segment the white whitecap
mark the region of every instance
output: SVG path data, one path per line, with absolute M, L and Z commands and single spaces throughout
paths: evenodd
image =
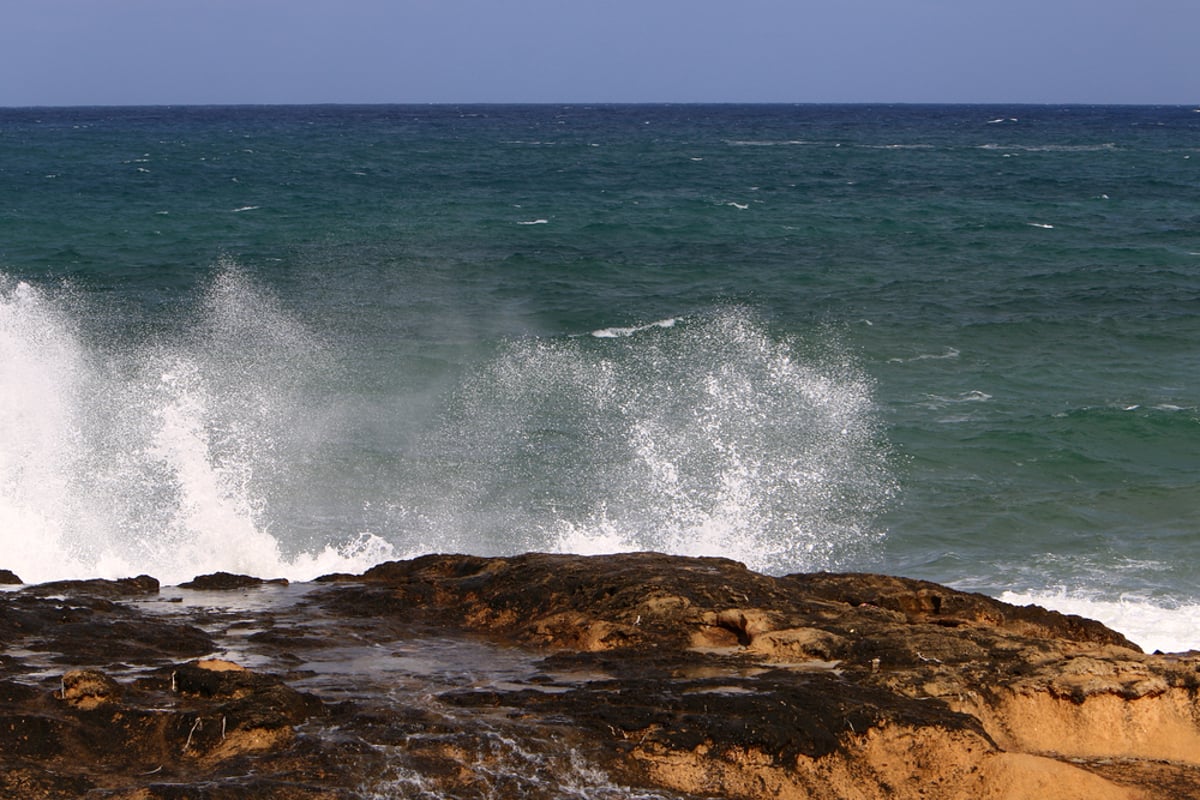
M 955 359 L 959 357 L 960 353 L 958 349 L 951 347 L 946 347 L 942 353 L 925 353 L 909 358 L 893 358 L 889 359 L 889 363 L 904 363 L 917 362 L 929 360 L 940 360 Z
M 249 206 L 245 206 L 233 209 L 232 210 L 233 213 L 239 213 L 252 210 L 256 210 L 262 207 L 255 205 L 251 205 Z
M 749 204 L 744 204 L 733 201 L 729 201 L 725 205 L 733 207 L 739 210 L 745 210 L 749 208 Z
M 1030 222 L 1032 223 L 1027 223 L 1029 226 L 1044 229 L 1054 229 L 1054 224 Z
M 613 327 L 592 331 L 591 336 L 598 338 L 618 338 L 631 336 L 640 332 L 656 328 L 660 328 L 664 329 L 673 327 L 677 321 L 674 317 L 638 326 L 620 327 Z
M 544 218 L 537 219 L 526 221 L 519 221 L 515 224 L 522 225 L 533 225 L 548 224 L 549 220 Z
M 730 146 L 751 147 L 785 146 L 792 145 L 803 145 L 812 143 L 806 140 L 726 140 L 724 143 Z
M 978 390 L 971 390 L 952 397 L 940 395 L 928 395 L 931 407 L 940 407 L 945 405 L 969 403 L 976 403 L 987 402 L 992 399 L 992 395 Z

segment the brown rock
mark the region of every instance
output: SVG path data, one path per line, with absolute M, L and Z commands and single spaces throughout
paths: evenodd
M 519 797 L 546 800 L 602 769 L 605 796 L 674 793 L 703 798 L 839 800 L 1021 800 L 1043 796 L 1073 800 L 1178 800 L 1200 796 L 1200 657 L 1147 655 L 1099 623 L 902 578 L 825 574 L 768 578 L 729 560 L 680 558 L 644 553 L 591 558 L 540 554 L 503 558 L 436 556 L 381 565 L 362 576 L 331 576 L 315 586 L 207 609 L 75 587 L 68 594 L 0 593 L 0 796 L 47 798 L 347 800 L 367 796 Z M 46 686 L 45 662 L 57 660 L 80 668 Z M 91 669 L 123 650 L 120 671 Z
M 99 579 L 54 581 L 27 587 L 20 591 L 24 594 L 34 596 L 46 596 L 53 595 L 117 599 L 158 593 L 160 586 L 158 580 L 147 574 L 131 578 L 124 578 L 116 580 Z
M 24 583 L 16 574 L 9 570 L 5 569 L 0 569 L 0 585 L 18 585 Z
M 288 581 L 282 578 L 266 580 L 252 576 L 232 574 L 225 572 L 218 572 L 199 576 L 188 582 L 180 584 L 180 588 L 212 591 L 217 590 L 231 590 L 261 586 L 265 584 L 274 584 L 287 585 Z
M 452 695 L 454 702 L 514 706 L 567 717 L 601 736 L 607 730 L 620 757 L 611 768 L 680 792 L 731 797 L 1028 797 L 1052 786 L 1056 797 L 1135 797 L 1119 780 L 1088 768 L 1090 760 L 1172 758 L 1185 785 L 1200 764 L 1197 661 L 1144 655 L 1124 637 L 1096 622 L 1032 607 L 1021 608 L 921 581 L 873 575 L 796 575 L 776 579 L 747 572 L 741 565 L 719 559 L 676 559 L 649 553 L 592 558 L 531 554 L 501 559 L 435 556 L 376 567 L 331 600 L 341 612 L 392 615 L 469 629 L 509 642 L 600 656 L 612 682 L 551 693 L 478 692 Z
M 118 701 L 123 691 L 115 680 L 99 670 L 86 669 L 69 671 L 62 676 L 59 698 L 71 706 L 83 710 L 90 710 L 104 704 Z

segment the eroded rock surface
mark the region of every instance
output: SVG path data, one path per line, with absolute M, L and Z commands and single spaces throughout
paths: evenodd
M 305 587 L 237 580 L 237 601 L 212 607 L 212 596 L 172 588 L 156 594 L 145 580 L 30 587 L 0 597 L 0 798 L 196 798 L 574 797 L 875 798 L 1161 798 L 1200 798 L 1200 657 L 1148 655 L 1099 623 L 917 581 L 874 575 L 761 576 L 732 561 L 642 554 L 592 557 L 533 554 L 509 558 L 435 556 L 381 565 L 360 576 L 335 575 Z

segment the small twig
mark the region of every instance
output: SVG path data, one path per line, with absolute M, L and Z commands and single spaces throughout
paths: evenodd
M 152 775 L 162 771 L 164 765 L 160 765 L 152 770 L 145 772 L 139 774 L 145 776 Z
M 202 718 L 197 717 L 189 733 L 183 749 L 184 753 L 190 748 L 193 736 L 196 730 L 202 728 Z

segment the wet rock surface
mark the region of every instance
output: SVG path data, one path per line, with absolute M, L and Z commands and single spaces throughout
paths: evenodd
M 196 577 L 190 581 L 180 584 L 181 588 L 208 590 L 230 590 L 241 589 L 270 583 L 286 585 L 288 581 L 282 578 L 266 580 L 252 576 L 233 574 L 226 572 L 217 572 Z
M 381 565 L 360 576 L 334 575 L 310 584 L 269 583 L 234 575 L 165 589 L 149 578 L 43 584 L 0 593 L 0 798 L 513 798 L 1089 798 L 1192 798 L 1200 796 L 1200 656 L 1146 654 L 1099 623 L 917 581 L 874 575 L 760 576 L 731 561 L 642 554 L 591 557 L 532 554 L 509 558 L 435 556 Z

